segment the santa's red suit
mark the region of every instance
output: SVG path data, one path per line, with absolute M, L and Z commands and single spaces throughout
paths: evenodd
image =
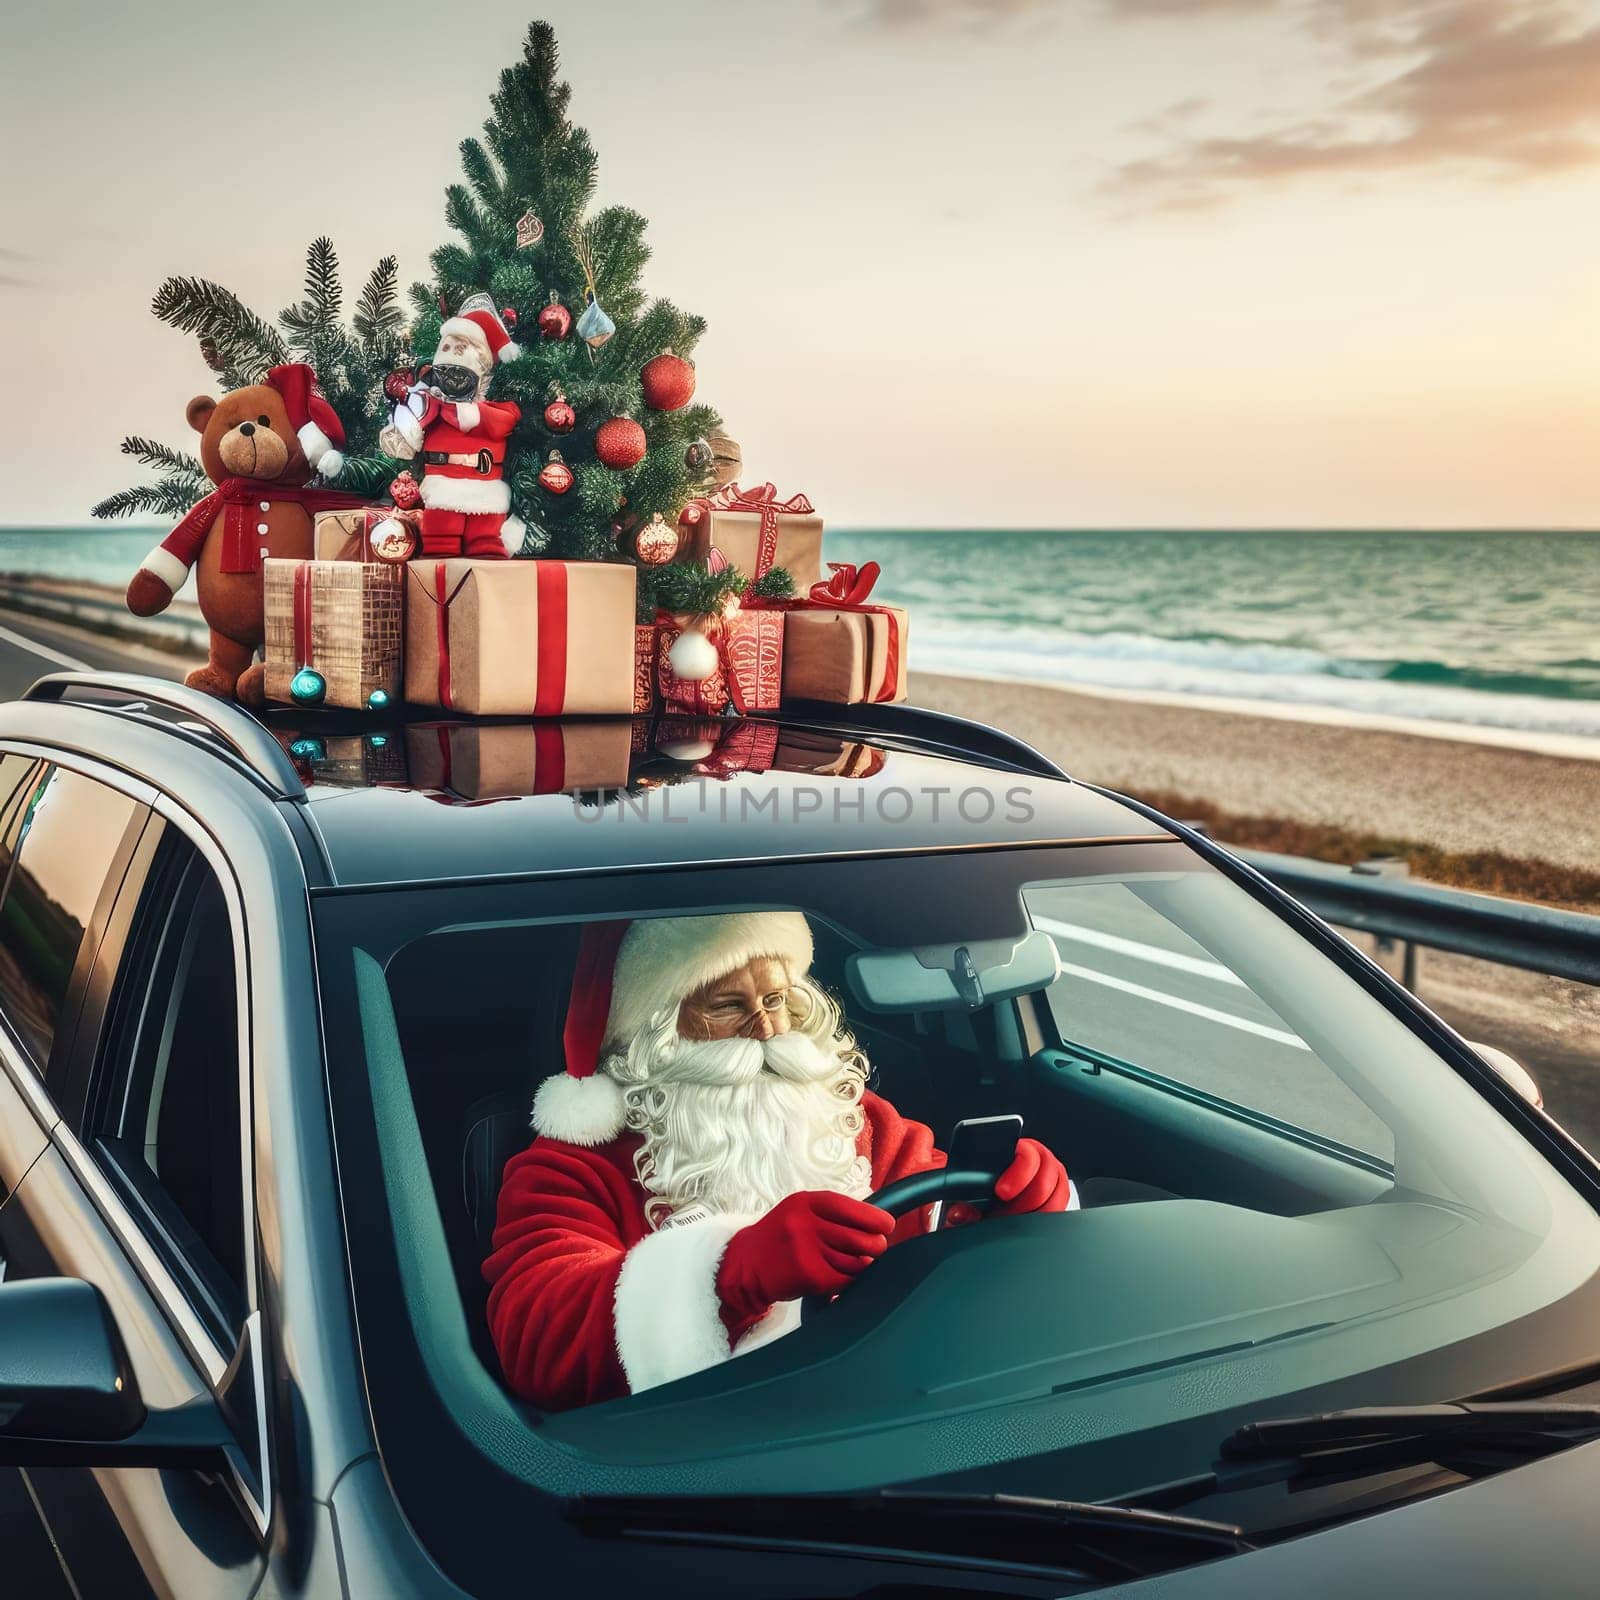
M 806 917 L 792 909 L 589 924 L 582 939 L 563 1036 L 566 1071 L 543 1080 L 533 1100 L 534 1143 L 506 1165 L 486 1277 L 490 1284 L 488 1322 L 507 1382 L 516 1393 L 550 1411 L 611 1399 L 684 1377 L 777 1338 L 797 1324 L 801 1296 L 841 1290 L 883 1250 L 928 1225 L 926 1206 L 898 1221 L 856 1195 L 946 1163 L 930 1131 L 861 1086 L 861 1063 L 809 975 L 814 949 Z M 749 1094 L 728 1132 L 767 1170 L 763 1184 L 733 1183 L 724 1192 L 753 1198 L 721 1204 L 697 1178 L 677 1191 L 666 1132 L 673 1104 L 695 1078 L 714 1097 L 700 1109 L 710 1151 L 731 1154 L 715 1118 Z M 802 996 L 810 1003 L 785 1026 L 768 1015 L 763 1030 L 717 1035 L 706 1045 L 680 1039 L 681 1005 L 758 960 L 781 963 L 787 978 L 783 1015 Z M 775 1183 L 767 1160 L 781 1155 L 787 1129 L 762 1120 L 762 1108 L 777 1104 L 782 1116 L 816 1116 L 809 1096 L 770 1101 L 808 1054 L 824 1123 L 851 1108 L 823 1165 L 789 1170 L 801 1182 Z M 1013 1214 L 1074 1209 L 1078 1201 L 1062 1164 L 1037 1142 L 1024 1139 L 995 1188 L 995 1209 Z M 693 1130 L 670 1136 L 696 1162 Z M 821 1041 L 793 1025 L 817 1019 Z
M 486 1263 L 489 1325 L 507 1382 L 517 1394 L 550 1411 L 616 1398 L 686 1376 L 767 1342 L 796 1325 L 796 1302 L 742 1313 L 722 1303 L 717 1290 L 718 1268 L 731 1238 L 756 1218 L 714 1213 L 652 1231 L 644 1210 L 648 1194 L 635 1176 L 634 1157 L 643 1140 L 630 1132 L 594 1148 L 541 1136 L 506 1166 L 491 1254 Z M 946 1163 L 927 1126 L 901 1117 L 887 1101 L 867 1091 L 860 1103 L 866 1119 L 856 1147 L 870 1161 L 872 1189 Z M 893 1240 L 924 1231 L 925 1209 L 900 1219 Z
M 513 402 L 482 401 L 448 402 L 430 394 L 420 418 L 422 458 L 426 469 L 420 488 L 424 509 L 421 522 L 421 554 L 427 556 L 502 557 L 508 553 L 501 537 L 510 507 L 510 492 L 503 476 L 507 439 L 521 420 L 520 406 Z

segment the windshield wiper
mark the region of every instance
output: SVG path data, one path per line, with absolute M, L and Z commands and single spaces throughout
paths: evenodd
M 871 1557 L 1011 1573 L 1071 1574 L 1103 1581 L 1159 1574 L 1254 1548 L 1237 1526 L 1150 1510 L 1005 1494 L 943 1494 L 887 1489 L 865 1493 L 709 1496 L 577 1496 L 566 1501 L 566 1514 L 588 1532 L 627 1537 Z
M 1313 1479 L 1321 1483 L 1345 1481 L 1430 1462 L 1469 1478 L 1509 1468 L 1600 1436 L 1600 1406 L 1517 1400 L 1511 1402 L 1460 1402 L 1398 1407 L 1366 1407 L 1264 1420 L 1244 1425 L 1220 1442 L 1220 1460 L 1213 1471 L 1120 1498 L 1114 1504 L 1149 1508 L 1178 1506 L 1215 1495 L 1298 1479 Z

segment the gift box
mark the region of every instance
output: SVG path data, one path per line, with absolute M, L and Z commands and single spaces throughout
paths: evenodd
M 272 700 L 294 703 L 291 685 L 301 669 L 312 669 L 323 681 L 322 705 L 365 710 L 377 690 L 392 700 L 399 695 L 401 679 L 403 568 L 380 564 L 343 561 L 301 561 L 268 557 L 263 563 L 265 658 L 265 694 Z
M 319 512 L 314 521 L 313 555 L 315 559 L 372 562 L 379 561 L 402 562 L 414 555 L 420 540 L 420 511 L 403 511 L 392 505 Z M 373 529 L 394 523 L 401 532 L 392 532 L 387 543 L 374 548 Z
M 741 714 L 777 710 L 780 706 L 786 617 L 780 609 L 741 608 L 732 618 L 713 619 L 707 632 L 718 652 L 720 666 L 709 678 L 698 683 L 679 678 L 670 668 L 670 650 L 692 618 L 662 616 L 656 626 L 655 654 L 658 689 L 663 705 L 672 711 L 701 715 L 721 713 L 731 704 Z
M 626 563 L 456 559 L 412 561 L 405 569 L 405 699 L 412 704 L 476 715 L 549 716 L 576 714 L 631 716 L 634 702 L 635 569 Z
M 787 601 L 746 601 L 746 610 L 764 607 L 782 611 L 786 617 L 782 673 L 783 698 L 826 701 L 840 704 L 896 702 L 907 699 L 907 614 L 902 608 L 868 603 L 879 572 L 876 562 L 859 567 L 830 563 L 830 580 L 813 585 L 807 598 Z
M 732 485 L 700 503 L 703 513 L 697 523 L 679 528 L 683 536 L 676 560 L 704 564 L 714 548 L 752 582 L 776 566 L 790 572 L 797 593 L 803 593 L 822 578 L 822 519 L 803 493 L 780 502 L 771 483 L 748 490 Z
M 874 776 L 882 770 L 886 753 L 877 746 L 785 725 L 777 742 L 772 764 L 778 770 L 809 775 L 859 779 Z
M 629 778 L 632 723 L 618 719 L 604 720 L 550 720 L 519 724 L 413 723 L 405 730 L 411 786 L 472 801 L 623 787 Z

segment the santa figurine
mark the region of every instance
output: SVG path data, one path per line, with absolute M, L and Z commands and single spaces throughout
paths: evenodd
M 546 1411 L 603 1401 L 679 1379 L 771 1341 L 796 1326 L 801 1298 L 838 1293 L 895 1242 L 927 1228 L 927 1208 L 897 1219 L 864 1199 L 885 1184 L 946 1163 L 929 1130 L 865 1088 L 869 1065 L 843 1025 L 838 1005 L 811 979 L 812 939 L 806 919 L 797 912 L 758 912 L 590 925 L 580 951 L 564 1033 L 566 1072 L 544 1081 L 533 1100 L 534 1142 L 506 1165 L 486 1275 L 490 1331 L 510 1388 Z M 995 1189 L 994 1214 L 1075 1210 L 1078 1200 L 1062 1164 L 1041 1143 L 1025 1138 Z
M 421 556 L 504 558 L 520 550 L 525 530 L 520 518 L 509 516 L 511 494 L 503 476 L 507 439 L 522 418 L 519 405 L 485 398 L 497 363 L 516 359 L 521 353 L 488 295 L 475 294 L 441 326 L 437 349 L 425 379 L 410 386 L 405 400 L 396 406 L 379 442 L 388 453 L 407 459 L 420 455 L 426 470 L 422 481 Z

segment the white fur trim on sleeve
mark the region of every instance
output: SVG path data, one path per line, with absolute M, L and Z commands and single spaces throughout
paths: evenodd
M 526 535 L 526 525 L 520 517 L 513 515 L 508 515 L 502 524 L 501 533 L 501 542 L 509 557 L 516 558 L 520 551 Z
M 297 430 L 297 437 L 308 460 L 314 467 L 320 464 L 323 457 L 332 447 L 332 442 L 328 435 L 313 421 L 309 421 Z
M 1069 1198 L 1065 1209 L 1068 1212 L 1081 1210 L 1081 1205 L 1079 1192 L 1069 1177 L 1068 1181 L 1069 1187 Z
M 481 419 L 481 411 L 477 403 L 472 401 L 456 402 L 455 409 L 457 426 L 462 432 L 471 433 L 478 427 Z
M 142 569 L 150 573 L 161 581 L 175 594 L 182 588 L 188 576 L 189 569 L 181 559 L 158 544 L 143 560 Z
M 345 459 L 343 453 L 336 448 L 330 448 L 324 452 L 317 466 L 317 470 L 324 479 L 331 479 L 337 477 L 344 467 Z
M 713 1214 L 664 1228 L 640 1241 L 625 1256 L 616 1289 L 614 1309 L 616 1343 L 623 1370 L 635 1394 L 729 1360 L 731 1353 L 715 1278 L 728 1242 L 751 1218 Z
M 547 1078 L 536 1091 L 532 1111 L 532 1124 L 537 1134 L 591 1149 L 615 1139 L 624 1128 L 625 1107 L 622 1089 L 608 1073 L 598 1071 L 582 1078 L 563 1072 Z

